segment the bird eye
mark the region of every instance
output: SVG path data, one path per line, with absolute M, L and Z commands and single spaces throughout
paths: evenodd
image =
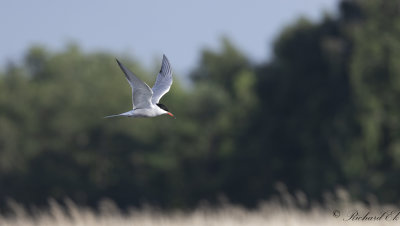
M 162 109 L 166 111 L 168 111 L 168 109 L 164 104 L 158 103 L 157 102 L 157 106 L 158 106 Z

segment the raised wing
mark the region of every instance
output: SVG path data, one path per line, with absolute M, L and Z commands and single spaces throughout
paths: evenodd
M 133 109 L 138 108 L 147 108 L 151 107 L 151 100 L 153 93 L 149 86 L 138 78 L 127 68 L 117 59 L 116 60 L 117 62 L 124 73 L 129 83 L 132 88 L 132 97 Z
M 153 87 L 152 86 L 153 95 L 152 100 L 151 100 L 153 104 L 157 104 L 164 94 L 166 94 L 169 90 L 172 84 L 172 69 L 168 60 L 166 56 L 164 54 L 163 57 L 161 69 L 156 79 L 156 81 Z

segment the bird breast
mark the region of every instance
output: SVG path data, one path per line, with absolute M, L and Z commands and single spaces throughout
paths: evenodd
M 157 107 L 158 108 L 153 108 L 139 109 L 135 109 L 134 111 L 134 115 L 138 117 L 153 117 L 158 116 L 166 113 L 161 109 Z

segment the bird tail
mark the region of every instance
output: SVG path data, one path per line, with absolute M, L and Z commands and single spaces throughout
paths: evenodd
M 127 112 L 119 114 L 112 115 L 104 117 L 105 118 L 120 117 L 120 116 L 131 117 L 132 115 L 131 111 L 130 111 L 128 112 Z
M 112 115 L 106 116 L 103 118 L 110 118 L 115 117 L 124 116 L 121 114 L 115 114 L 117 115 Z

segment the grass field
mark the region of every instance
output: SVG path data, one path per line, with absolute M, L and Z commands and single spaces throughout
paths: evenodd
M 276 200 L 262 203 L 257 209 L 251 210 L 228 204 L 221 204 L 219 208 L 203 206 L 191 211 L 173 211 L 165 212 L 148 207 L 123 211 L 119 210 L 111 200 L 103 200 L 96 211 L 86 207 L 78 207 L 72 201 L 66 200 L 63 206 L 53 200 L 49 200 L 49 206 L 46 210 L 30 209 L 30 214 L 17 203 L 10 201 L 9 206 L 13 211 L 7 214 L 0 215 L 0 226 L 95 226 L 111 226 L 115 225 L 122 226 L 128 225 L 135 226 L 211 226 L 274 225 L 278 226 L 301 225 L 322 225 L 326 226 L 335 225 L 395 225 L 400 224 L 400 216 L 396 216 L 399 209 L 393 206 L 382 206 L 372 200 L 373 207 L 365 204 L 349 203 L 347 193 L 342 192 L 339 200 L 333 201 L 328 198 L 324 206 L 312 204 L 312 208 L 307 211 L 298 206 L 309 204 L 301 193 L 296 197 L 285 195 Z

